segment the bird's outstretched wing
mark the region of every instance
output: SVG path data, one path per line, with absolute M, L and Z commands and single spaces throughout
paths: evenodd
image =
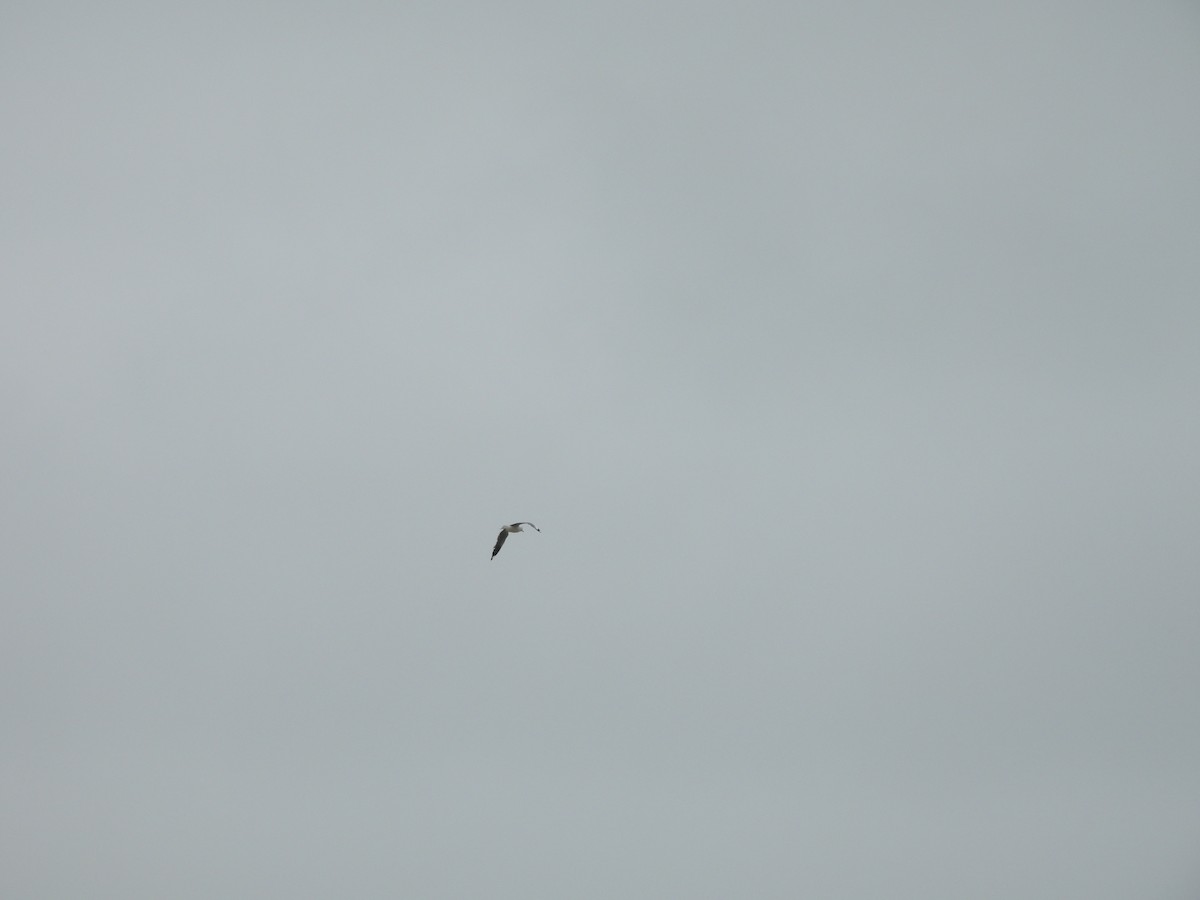
M 491 558 L 493 558 L 497 555 L 504 543 L 508 535 L 508 531 L 503 528 L 500 532 L 492 553 Z

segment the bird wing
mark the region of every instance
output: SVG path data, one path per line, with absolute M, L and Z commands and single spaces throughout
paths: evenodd
M 503 528 L 500 532 L 492 553 L 492 559 L 499 552 L 505 541 L 508 535 L 508 531 Z

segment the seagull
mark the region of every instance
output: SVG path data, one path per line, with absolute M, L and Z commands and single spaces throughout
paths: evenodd
M 521 525 L 528 525 L 540 533 L 540 529 L 531 522 L 519 522 L 503 526 L 500 532 L 490 558 L 494 558 L 498 554 L 506 539 L 509 533 L 518 533 L 523 531 Z

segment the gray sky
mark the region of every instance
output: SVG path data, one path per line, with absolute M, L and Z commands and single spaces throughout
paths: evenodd
M 1200 10 L 1189 2 L 1018 3 L 231 4 L 7 3 L 0 15 L 0 364 L 3 417 L 0 894 L 14 898 L 798 898 L 1190 900 L 1200 888 L 1200 351 Z M 487 559 L 500 524 L 520 518 L 542 526 Z

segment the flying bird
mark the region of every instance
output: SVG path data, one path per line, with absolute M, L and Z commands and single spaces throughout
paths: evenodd
M 503 526 L 500 532 L 491 555 L 492 560 L 499 552 L 510 533 L 518 533 L 523 531 L 521 525 L 528 525 L 540 533 L 540 529 L 531 522 L 518 522 L 512 524 Z

